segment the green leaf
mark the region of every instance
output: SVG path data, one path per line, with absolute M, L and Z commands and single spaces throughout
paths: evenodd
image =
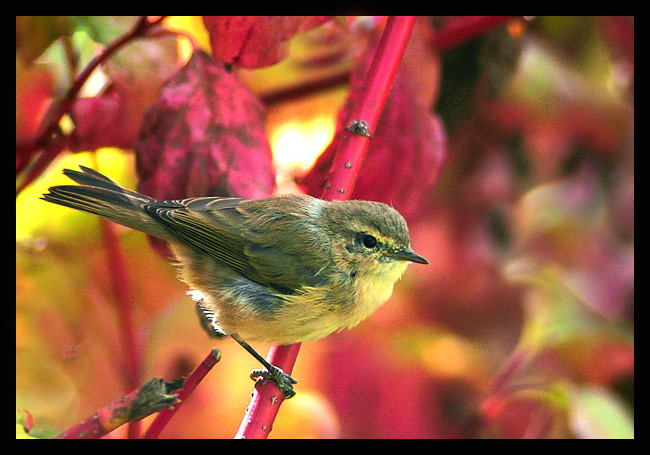
M 578 437 L 588 439 L 634 439 L 634 424 L 633 417 L 625 406 L 616 396 L 604 389 L 593 387 L 582 387 L 574 390 L 570 395 L 570 424 Z

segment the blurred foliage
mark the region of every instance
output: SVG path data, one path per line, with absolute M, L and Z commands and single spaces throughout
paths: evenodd
M 520 18 L 444 54 L 432 109 L 443 117 L 447 134 L 447 160 L 439 183 L 409 222 L 414 247 L 432 264 L 410 268 L 387 303 L 358 327 L 303 346 L 293 376 L 299 380 L 296 397 L 284 403 L 270 437 L 421 438 L 634 438 L 634 18 L 601 17 L 535 17 L 526 22 Z M 16 407 L 33 414 L 34 428 L 29 434 L 53 435 L 126 393 L 120 315 L 115 306 L 101 224 L 95 218 L 38 200 L 48 186 L 65 182 L 60 170 L 82 164 L 96 168 L 132 189 L 136 186 L 132 150 L 114 148 L 62 156 L 16 200 Z M 275 156 L 281 190 L 291 189 L 290 176 L 299 166 L 287 160 L 287 147 L 300 156 L 307 147 L 302 139 L 317 137 L 325 148 L 344 96 L 337 74 L 349 67 L 350 55 L 364 45 L 367 23 L 337 20 L 293 39 L 289 57 L 276 66 L 239 75 L 267 104 L 267 128 Z M 136 337 L 142 352 L 143 380 L 159 375 L 170 381 L 189 373 L 214 345 L 200 329 L 184 285 L 175 279 L 173 267 L 152 252 L 143 234 L 118 227 L 133 296 L 131 304 Z M 17 143 L 34 132 L 48 102 L 70 81 L 70 45 L 79 52 L 74 68 L 83 68 L 92 50 L 111 40 L 121 21 L 107 22 L 93 18 L 17 17 L 16 81 Z M 247 373 L 256 363 L 235 342 L 218 342 L 223 357 L 163 432 L 163 438 L 233 437 L 253 389 Z M 168 43 L 145 52 L 161 65 L 157 70 L 128 70 L 143 58 L 123 54 L 121 65 L 101 69 L 130 98 L 128 114 L 137 119 L 154 98 L 162 77 L 188 58 L 180 46 Z M 206 43 L 202 21 L 170 18 L 170 22 Z M 418 30 L 444 26 L 446 19 L 421 18 Z M 17 435 L 25 436 L 24 423 L 17 419 Z M 318 74 L 327 74 L 320 88 Z M 172 55 L 178 47 L 179 63 Z

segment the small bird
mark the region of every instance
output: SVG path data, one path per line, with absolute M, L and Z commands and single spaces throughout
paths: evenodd
M 213 336 L 231 336 L 267 368 L 266 372 L 256 372 L 255 376 L 273 380 L 287 398 L 293 396 L 295 380 L 259 355 L 245 340 L 269 342 L 282 345 L 317 340 L 342 329 L 354 327 L 373 312 L 390 297 L 394 285 L 410 262 L 428 264 L 427 260 L 412 251 L 407 223 L 396 210 L 383 203 L 355 200 L 330 202 L 304 195 L 281 195 L 263 199 L 205 197 L 160 201 L 127 189 L 95 170 L 80 165 L 81 172 L 67 169 L 62 172 L 79 185 L 53 186 L 42 198 L 46 201 L 90 213 L 168 241 L 182 281 L 188 285 L 204 325 Z

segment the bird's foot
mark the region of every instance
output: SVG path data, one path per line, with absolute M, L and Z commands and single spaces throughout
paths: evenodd
M 271 365 L 271 370 L 266 370 L 256 369 L 251 372 L 251 378 L 254 380 L 267 380 L 272 381 L 275 385 L 283 394 L 286 399 L 293 397 L 296 393 L 293 389 L 293 384 L 297 384 L 297 381 L 278 367 Z

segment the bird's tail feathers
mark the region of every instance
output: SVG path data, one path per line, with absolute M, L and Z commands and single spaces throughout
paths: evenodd
M 163 238 L 169 238 L 169 232 L 152 218 L 145 209 L 145 206 L 155 203 L 154 199 L 133 191 L 126 189 L 107 177 L 96 171 L 80 165 L 82 172 L 66 169 L 64 174 L 80 185 L 65 185 L 50 187 L 49 192 L 43 195 L 43 200 L 96 215 L 117 223 Z

